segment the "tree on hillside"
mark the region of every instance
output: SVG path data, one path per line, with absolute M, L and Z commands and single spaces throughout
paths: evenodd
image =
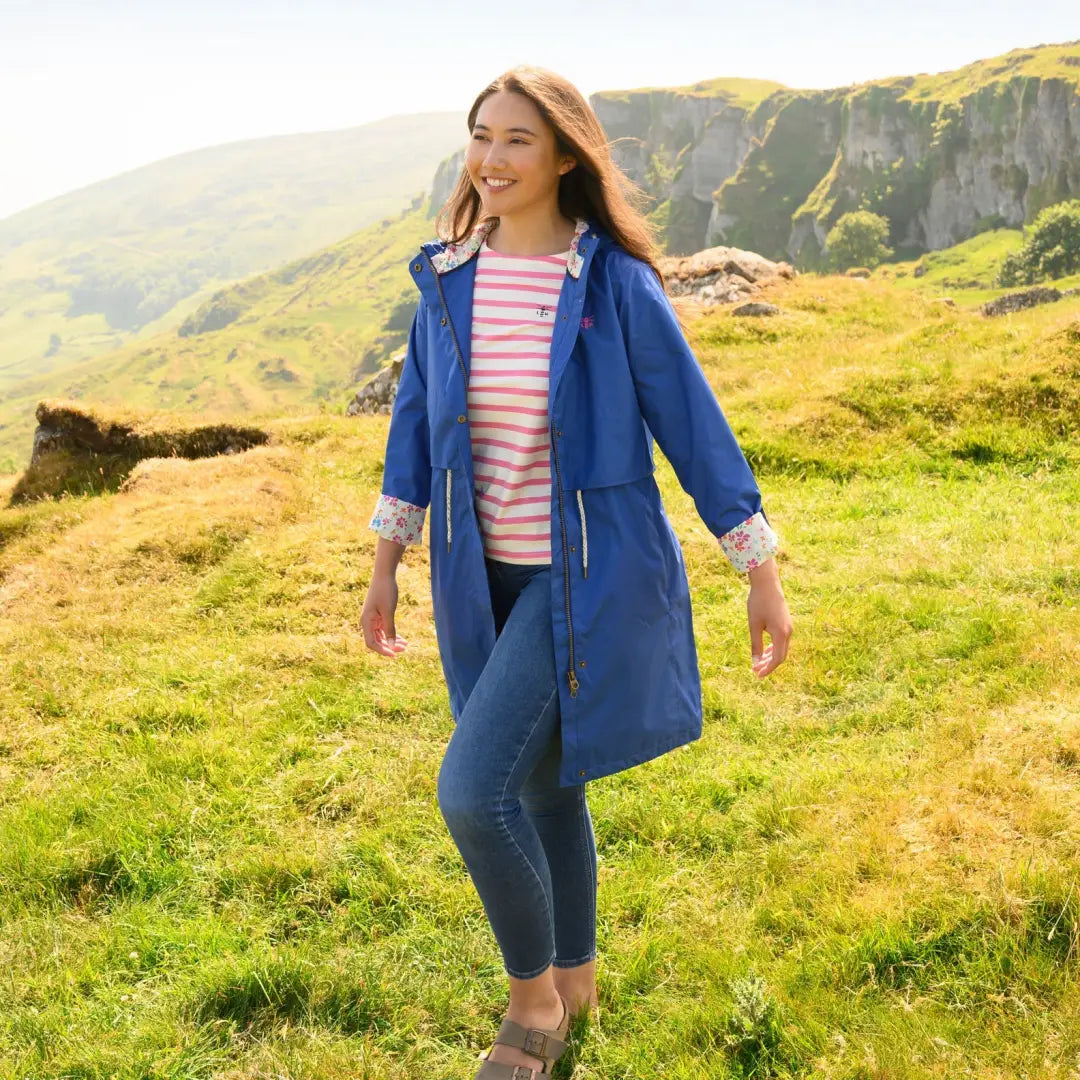
M 883 216 L 863 210 L 844 214 L 837 221 L 826 237 L 826 249 L 832 266 L 839 271 L 858 266 L 872 268 L 893 253 L 886 243 L 889 235 L 889 220 Z
M 1080 271 L 1080 198 L 1046 207 L 1035 218 L 1024 246 L 1006 257 L 999 273 L 998 282 L 1005 287 L 1061 278 Z

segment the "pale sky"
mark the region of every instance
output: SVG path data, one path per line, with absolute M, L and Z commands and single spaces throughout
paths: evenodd
M 768 78 L 796 87 L 828 87 L 894 75 L 941 71 L 1016 48 L 1080 39 L 1080 4 L 1075 0 L 962 0 L 878 0 L 774 0 L 764 9 L 709 0 L 545 0 L 531 5 L 498 0 L 453 3 L 430 0 L 213 0 L 0 0 L 0 217 L 109 176 L 185 151 L 255 137 L 346 128 L 394 114 L 466 108 L 490 78 L 514 64 L 533 63 L 558 71 L 584 91 L 683 84 L 723 76 Z

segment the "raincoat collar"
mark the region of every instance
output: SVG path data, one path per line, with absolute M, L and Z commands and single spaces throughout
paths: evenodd
M 484 220 L 475 226 L 469 237 L 459 243 L 446 243 L 441 250 L 430 254 L 431 263 L 436 273 L 441 275 L 456 268 L 466 262 L 479 250 L 480 246 L 497 223 L 498 219 L 493 217 Z M 577 218 L 573 237 L 570 243 L 567 271 L 575 280 L 579 277 L 584 263 L 584 256 L 578 252 L 579 240 L 590 227 L 590 222 L 583 218 Z

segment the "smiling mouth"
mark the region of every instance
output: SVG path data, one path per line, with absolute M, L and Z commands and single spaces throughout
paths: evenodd
M 497 192 L 505 190 L 513 186 L 517 182 L 513 180 L 493 183 L 491 177 L 483 177 L 484 187 L 491 192 Z

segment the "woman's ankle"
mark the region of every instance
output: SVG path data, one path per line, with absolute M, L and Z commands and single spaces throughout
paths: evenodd
M 574 1016 L 587 1009 L 595 1009 L 598 1003 L 595 973 L 595 960 L 580 965 L 567 968 L 553 967 L 553 981 L 556 989 L 566 1001 L 570 1014 Z
M 507 1017 L 527 1026 L 555 1028 L 563 1019 L 564 1001 L 554 981 L 555 969 L 549 966 L 539 977 L 523 980 L 510 978 L 510 998 Z

